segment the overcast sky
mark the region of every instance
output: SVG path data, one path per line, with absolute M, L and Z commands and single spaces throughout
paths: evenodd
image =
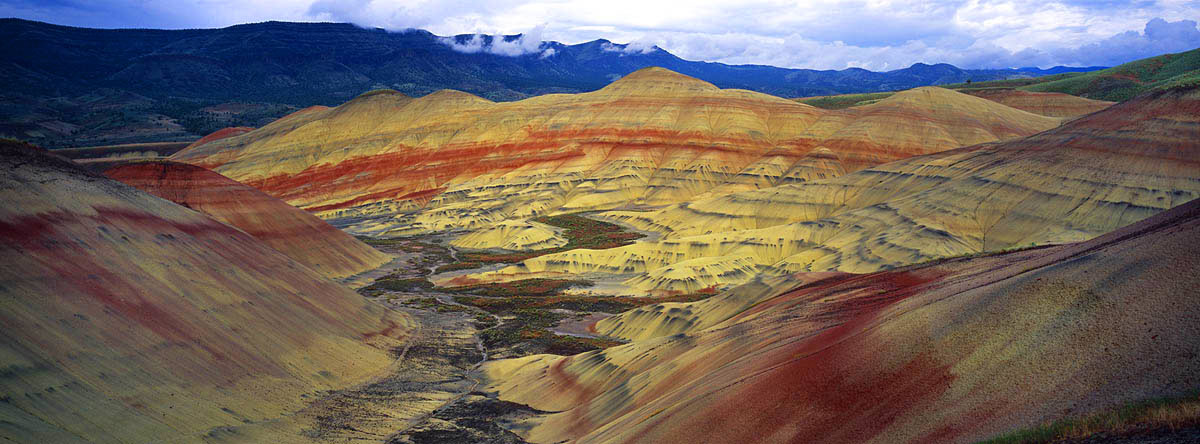
M 926 0 L 687 1 L 619 0 L 581 1 L 525 0 L 0 0 L 0 16 L 26 18 L 60 24 L 91 27 L 204 28 L 270 20 L 347 22 L 393 30 L 420 28 L 442 35 L 473 33 L 526 34 L 526 42 L 502 52 L 510 56 L 539 51 L 538 40 L 553 40 L 571 44 L 602 38 L 643 48 L 661 47 L 685 59 L 823 69 L 859 67 L 875 70 L 899 69 L 917 62 L 945 62 L 968 68 L 1074 65 L 1114 65 L 1139 58 L 1200 47 L 1200 0 L 1117 1 L 1049 0 Z

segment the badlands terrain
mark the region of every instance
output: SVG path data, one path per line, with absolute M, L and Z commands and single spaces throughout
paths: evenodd
M 665 68 L 641 68 L 593 92 L 546 94 L 503 103 L 448 89 L 416 97 L 386 89 L 367 92 L 339 105 L 305 107 L 258 128 L 229 127 L 187 145 L 48 151 L 13 139 L 0 142 L 0 324 L 0 437 L 13 442 L 386 442 L 390 443 L 729 442 L 1188 442 L 1200 433 L 1200 84 L 1186 52 L 1079 75 L 1029 81 L 792 99 L 718 86 Z

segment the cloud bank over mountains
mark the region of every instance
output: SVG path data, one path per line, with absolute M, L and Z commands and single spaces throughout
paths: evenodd
M 488 36 L 481 34 L 474 34 L 464 40 L 457 37 L 442 37 L 440 41 L 458 52 L 469 53 L 487 53 L 506 56 L 520 56 L 532 54 L 538 54 L 542 58 L 554 56 L 556 49 L 549 47 L 549 43 L 543 40 L 544 25 L 536 27 L 531 31 L 511 38 L 500 36 Z
M 601 38 L 629 44 L 611 47 L 625 53 L 666 50 L 686 59 L 824 69 L 864 68 L 882 70 L 902 68 L 917 62 L 948 62 L 964 68 L 988 68 L 1067 65 L 1114 65 L 1139 58 L 1200 47 L 1200 2 L 1185 0 L 808 0 L 804 2 L 777 0 L 695 0 L 684 2 L 645 0 L 493 0 L 485 3 L 469 0 L 263 0 L 250 3 L 232 0 L 109 0 L 90 2 L 71 0 L 0 0 L 0 16 L 12 16 L 78 26 L 178 28 L 213 27 L 270 20 L 352 22 L 363 26 L 397 30 L 419 28 L 444 36 L 475 34 L 469 38 L 451 38 L 445 42 L 456 50 L 514 56 L 552 56 L 554 51 L 544 40 L 573 44 Z M 512 39 L 489 39 L 483 35 L 518 35 Z

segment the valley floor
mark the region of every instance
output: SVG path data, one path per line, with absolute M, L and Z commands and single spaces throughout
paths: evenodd
M 405 346 L 393 351 L 397 362 L 388 374 L 361 386 L 329 393 L 298 414 L 304 427 L 300 434 L 317 442 L 461 443 L 519 443 L 524 441 L 510 430 L 523 419 L 543 413 L 524 405 L 498 400 L 495 394 L 479 391 L 483 377 L 477 368 L 487 360 L 543 353 L 571 354 L 621 343 L 586 333 L 588 325 L 607 317 L 609 313 L 549 308 L 488 310 L 459 302 L 477 300 L 499 302 L 505 297 L 466 295 L 432 287 L 425 278 L 438 268 L 457 262 L 457 254 L 452 248 L 439 246 L 436 239 L 406 239 L 370 242 L 397 259 L 375 270 L 345 279 L 343 283 L 358 288 L 360 293 L 390 308 L 408 313 L 420 326 Z

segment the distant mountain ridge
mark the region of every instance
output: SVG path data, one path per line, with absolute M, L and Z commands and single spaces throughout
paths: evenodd
M 965 70 L 946 64 L 919 64 L 903 69 L 878 73 L 856 68 L 834 71 L 687 61 L 659 48 L 637 49 L 603 40 L 570 45 L 545 41 L 536 52 L 519 56 L 499 55 L 486 50 L 499 37 L 512 44 L 521 36 L 500 37 L 465 35 L 442 37 L 420 30 L 397 32 L 362 28 L 351 24 L 266 22 L 215 29 L 176 30 L 76 28 L 18 19 L 0 19 L 0 36 L 7 44 L 0 48 L 0 81 L 7 86 L 0 94 L 0 134 L 54 147 L 138 142 L 191 140 L 227 126 L 261 126 L 296 109 L 313 105 L 338 105 L 370 89 L 388 88 L 418 97 L 442 89 L 456 89 L 501 102 L 549 93 L 577 93 L 599 89 L 616 78 L 645 67 L 659 66 L 710 82 L 720 87 L 746 89 L 786 97 L 854 92 L 895 90 L 943 83 L 1039 76 L 1065 70 L 1092 70 L 1084 68 Z M 485 50 L 469 53 L 451 48 L 450 43 L 466 44 L 473 41 Z
M 1035 68 L 964 70 L 948 64 L 915 64 L 907 68 L 880 73 L 858 68 L 839 70 L 788 69 L 762 65 L 733 65 L 683 60 L 658 47 L 640 52 L 602 39 L 573 45 L 545 41 L 543 47 L 555 50 L 549 57 L 537 52 L 517 57 L 486 52 L 466 53 L 450 48 L 447 39 L 419 29 L 397 32 L 357 27 L 353 24 L 268 22 L 198 30 L 91 29 L 69 27 L 16 19 L 0 19 L 0 36 L 10 43 L 0 53 L 0 62 L 7 67 L 6 80 L 17 81 L 18 90 L 71 93 L 80 88 L 103 87 L 125 88 L 150 97 L 197 95 L 218 99 L 252 99 L 301 105 L 318 104 L 334 105 L 375 87 L 389 87 L 416 96 L 447 88 L 469 92 L 493 100 L 510 100 L 552 92 L 580 92 L 598 89 L 620 76 L 644 67 L 658 66 L 705 80 L 723 88 L 741 88 L 786 97 L 836 93 L 894 90 L 945 83 L 1046 75 L 1052 73 L 1100 69 L 1057 67 L 1046 70 Z M 495 37 L 482 35 L 483 44 L 490 45 Z M 451 39 L 464 42 L 472 35 L 459 35 Z

